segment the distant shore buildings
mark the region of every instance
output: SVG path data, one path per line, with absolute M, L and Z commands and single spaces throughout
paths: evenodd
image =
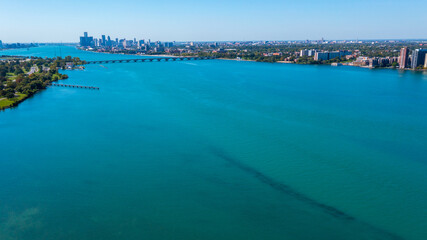
M 37 44 L 31 43 L 3 43 L 0 39 L 0 49 L 5 49 L 22 48 L 26 48 L 33 47 L 37 46 Z
M 144 53 L 149 52 L 161 52 L 165 51 L 165 48 L 170 48 L 174 46 L 174 42 L 167 42 L 163 43 L 159 41 L 153 42 L 149 39 L 147 42 L 145 39 L 139 40 L 135 39 L 129 40 L 124 38 L 122 39 L 117 38 L 116 37 L 114 41 L 110 36 L 102 35 L 101 38 L 96 38 L 89 36 L 87 32 L 84 32 L 84 36 L 80 36 L 80 47 L 87 49 L 95 49 L 113 51 L 129 50 L 133 50 Z
M 305 64 L 323 64 L 340 63 L 344 65 L 374 68 L 384 68 L 417 69 L 427 68 L 427 49 L 423 49 L 422 46 L 427 46 L 426 41 L 413 42 L 404 40 L 377 40 L 373 41 L 365 40 L 341 40 L 327 41 L 323 40 L 287 41 L 240 41 L 206 42 L 164 42 L 141 39 L 112 38 L 102 34 L 100 38 L 91 37 L 86 31 L 80 38 L 80 48 L 86 50 L 101 52 L 119 53 L 148 55 L 153 54 L 167 54 L 179 56 L 196 56 L 200 55 L 224 58 L 240 59 L 273 62 L 281 62 Z M 402 45 L 407 47 L 401 48 Z

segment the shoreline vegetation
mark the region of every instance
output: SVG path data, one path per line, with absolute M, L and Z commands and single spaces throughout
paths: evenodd
M 78 66 L 78 68 L 84 68 L 80 65 L 85 65 L 85 61 L 83 61 L 78 58 L 73 58 L 70 56 L 63 58 L 40 58 L 36 57 L 26 58 L 18 56 L 12 56 L 2 55 L 0 59 L 0 110 L 4 110 L 15 106 L 42 90 L 47 88 L 52 82 L 67 79 L 68 75 L 59 73 L 59 70 L 74 69 Z

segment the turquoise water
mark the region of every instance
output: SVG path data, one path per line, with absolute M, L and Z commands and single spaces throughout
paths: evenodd
M 54 87 L 48 88 L 18 106 L 0 113 L 0 240 L 101 239 L 319 239 L 427 239 L 427 74 L 418 72 L 400 72 L 392 70 L 373 70 L 350 67 L 308 66 L 215 60 L 204 61 L 135 63 L 88 65 L 85 71 L 66 71 L 70 78 L 61 82 L 72 84 L 98 86 L 100 91 Z M 129 56 L 83 52 L 70 47 L 62 47 L 62 55 L 77 56 L 87 60 L 129 58 Z M 52 46 L 0 52 L 15 55 L 53 56 L 60 51 Z

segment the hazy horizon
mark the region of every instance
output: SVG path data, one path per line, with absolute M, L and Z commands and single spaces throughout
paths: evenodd
M 152 1 L 139 1 L 131 0 L 125 3 L 110 0 L 85 2 L 81 0 L 65 1 L 42 0 L 37 2 L 26 0 L 16 2 L 10 1 L 2 3 L 0 13 L 4 22 L 0 26 L 0 39 L 4 42 L 37 42 L 41 43 L 56 42 L 75 43 L 84 32 L 88 32 L 90 36 L 99 37 L 104 34 L 113 38 L 144 39 L 185 42 L 190 41 L 256 41 L 303 40 L 307 39 L 352 40 L 413 39 L 427 39 L 427 26 L 421 23 L 427 22 L 427 15 L 423 11 L 427 6 L 427 2 L 418 0 L 405 1 L 381 0 L 374 2 L 362 0 L 356 4 L 336 0 L 295 2 L 274 0 L 261 3 L 252 0 L 244 1 L 240 0 L 230 1 L 220 0 L 214 3 L 191 0 L 175 1 L 168 0 Z
M 249 42 L 270 41 L 278 41 L 276 42 L 285 41 L 303 41 L 307 40 L 311 41 L 320 40 L 322 39 L 279 39 L 281 40 L 273 39 L 259 39 L 257 40 L 204 40 L 206 41 L 190 40 L 183 41 L 175 40 L 171 40 L 172 43 L 172 41 L 180 43 L 193 42 Z M 323 39 L 326 41 L 357 41 L 355 40 L 362 41 L 427 41 L 427 38 L 396 39 L 391 38 L 389 39 Z M 27 42 L 23 41 L 11 42 L 7 42 L 3 41 L 3 43 L 13 44 L 14 43 L 20 43 L 27 44 L 31 43 L 38 44 L 79 44 L 79 41 L 69 42 L 60 41 L 58 42 L 53 41 L 49 42 Z M 120 37 L 118 37 L 119 39 L 122 38 L 130 40 L 133 40 L 133 36 L 132 38 Z M 95 38 L 101 38 L 101 36 L 93 36 Z M 159 41 L 156 39 L 151 39 L 151 41 Z M 110 36 L 112 40 L 114 40 L 113 36 Z M 83 36 L 83 33 L 78 36 Z M 92 36 L 89 32 L 88 34 L 90 36 Z M 104 35 L 108 36 L 108 34 Z M 149 39 L 144 39 L 147 40 Z

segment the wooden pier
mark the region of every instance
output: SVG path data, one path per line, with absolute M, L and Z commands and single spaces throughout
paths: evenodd
M 99 87 L 89 86 L 74 85 L 64 84 L 58 84 L 54 83 L 50 85 L 53 86 L 64 87 L 77 88 L 90 89 L 95 90 L 99 90 Z

